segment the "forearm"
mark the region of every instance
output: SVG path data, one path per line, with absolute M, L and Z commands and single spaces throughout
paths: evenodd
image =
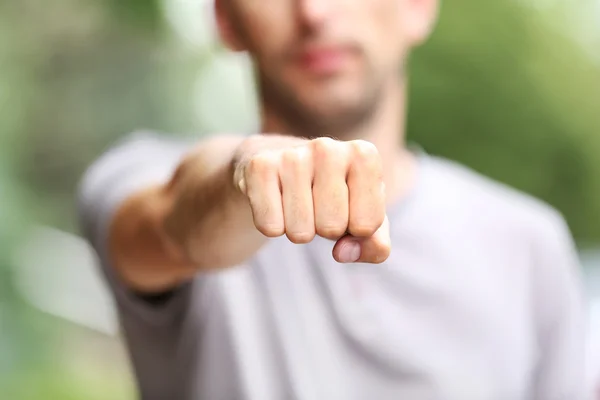
M 108 251 L 111 267 L 130 289 L 142 293 L 150 293 L 167 291 L 192 276 L 195 271 L 192 264 L 186 261 L 165 238 L 162 226 L 168 205 L 165 187 L 161 185 L 152 187 L 136 193 L 125 200 L 118 208 L 109 227 Z
M 183 258 L 194 264 L 198 270 L 204 271 L 224 268 L 238 264 L 251 256 L 266 240 L 256 229 L 253 222 L 251 209 L 247 198 L 234 185 L 233 172 L 237 155 L 242 139 L 235 137 L 219 139 L 202 145 L 185 160 L 166 189 L 166 195 L 170 203 L 163 221 L 164 233 L 176 250 L 183 254 Z
M 130 287 L 140 292 L 154 292 L 167 290 L 193 277 L 197 272 L 220 269 L 238 264 L 250 257 L 266 240 L 254 227 L 250 208 L 246 197 L 237 191 L 233 183 L 232 171 L 235 154 L 243 138 L 239 137 L 220 137 L 201 143 L 184 158 L 170 181 L 141 191 L 131 196 L 121 204 L 111 222 L 109 236 L 109 252 L 113 268 Z

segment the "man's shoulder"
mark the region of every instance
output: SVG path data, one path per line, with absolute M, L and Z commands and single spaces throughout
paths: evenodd
M 565 226 L 564 218 L 558 210 L 546 202 L 529 194 L 486 176 L 465 165 L 442 157 L 428 156 L 427 161 L 431 172 L 432 188 L 441 194 L 446 201 L 451 202 L 457 212 L 467 214 L 473 218 L 501 225 L 515 224 L 530 232 L 533 227 L 538 232 L 542 230 L 563 230 Z

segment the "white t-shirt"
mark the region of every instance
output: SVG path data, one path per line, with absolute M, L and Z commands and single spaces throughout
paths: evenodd
M 189 145 L 147 134 L 122 143 L 101 157 L 85 174 L 80 193 L 80 213 L 85 233 L 99 254 L 103 271 L 114 296 L 142 398 L 151 400 L 584 400 L 585 396 L 584 311 L 579 266 L 570 234 L 561 216 L 550 207 L 450 161 L 421 154 L 416 184 L 409 196 L 388 210 L 393 248 L 390 258 L 382 265 L 336 263 L 331 256 L 333 242 L 319 238 L 307 245 L 295 245 L 282 238 L 272 240 L 245 264 L 218 273 L 200 274 L 162 303 L 149 302 L 128 291 L 111 270 L 106 253 L 107 225 L 121 201 L 138 189 L 167 180 Z

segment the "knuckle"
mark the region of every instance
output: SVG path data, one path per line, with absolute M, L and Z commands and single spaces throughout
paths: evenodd
M 295 151 L 295 149 L 285 149 L 287 150 L 283 150 L 281 156 L 282 162 L 285 166 L 298 164 L 297 163 L 299 162 L 298 157 L 298 156 Z
M 385 202 L 383 201 L 382 200 L 382 205 L 380 210 L 379 211 L 376 207 L 373 211 L 372 217 L 371 217 L 373 225 L 378 229 L 384 224 L 386 216 L 385 206 Z
M 248 173 L 253 174 L 251 175 L 265 176 L 271 173 L 275 169 L 277 168 L 277 159 L 275 155 L 270 152 L 263 152 L 254 156 L 249 160 L 247 168 Z
M 308 165 L 308 156 L 306 151 L 307 150 L 301 147 L 296 148 L 288 149 L 283 151 L 281 155 L 281 159 L 283 167 L 292 170 L 297 171 L 305 169 Z
M 364 140 L 354 140 L 349 143 L 353 150 L 354 154 L 361 156 L 362 155 L 368 157 L 379 156 L 379 152 L 374 144 L 368 141 Z
M 294 177 L 303 180 L 311 174 L 312 168 L 312 164 L 308 157 L 307 149 L 303 148 L 288 149 L 282 153 L 282 159 L 281 170 L 285 175 L 283 176 Z
M 284 227 L 280 224 L 269 222 L 263 222 L 255 224 L 258 231 L 265 236 L 272 238 L 282 236 L 284 233 Z
M 317 156 L 325 156 L 329 154 L 334 153 L 338 143 L 334 139 L 327 137 L 320 137 L 312 140 L 312 144 L 313 150 Z
M 348 143 L 351 147 L 353 156 L 357 159 L 363 161 L 374 163 L 380 163 L 380 155 L 378 150 L 374 144 L 368 141 L 362 140 L 355 140 Z
M 342 224 L 336 223 L 324 223 L 317 226 L 317 234 L 322 237 L 333 240 L 338 239 L 346 234 L 347 226 Z
M 354 236 L 361 237 L 369 237 L 375 234 L 381 224 L 377 224 L 377 222 L 371 219 L 359 219 L 350 221 L 349 228 L 350 233 Z
M 291 232 L 289 231 L 285 233 L 287 237 L 292 243 L 297 244 L 305 244 L 310 242 L 314 239 L 315 233 L 310 231 L 303 231 Z

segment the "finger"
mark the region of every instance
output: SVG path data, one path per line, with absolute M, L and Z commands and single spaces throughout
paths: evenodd
M 351 235 L 357 237 L 371 237 L 379 228 L 385 219 L 385 198 L 381 158 L 375 146 L 369 142 L 358 140 L 349 143 L 351 150 L 348 178 L 349 198 L 349 215 L 348 230 Z
M 312 190 L 312 161 L 309 149 L 305 146 L 301 146 L 286 150 L 282 153 L 280 171 L 279 171 L 282 189 L 283 208 L 283 212 L 285 224 L 285 232 L 290 241 L 294 243 L 306 243 L 311 242 L 315 235 L 315 229 Z
M 313 157 L 315 168 L 314 172 L 313 191 L 314 215 L 317 235 L 333 240 L 337 240 L 347 232 L 349 214 L 348 195 L 348 188 L 346 182 L 348 155 L 344 152 L 345 146 L 339 146 L 333 139 L 324 138 L 313 141 Z
M 277 153 L 273 152 L 263 152 L 253 157 L 248 163 L 245 169 L 243 178 L 240 182 L 240 187 L 247 196 L 249 200 L 252 211 L 255 227 L 263 234 L 268 237 L 277 237 L 283 235 L 285 229 L 281 195 L 278 172 L 279 166 L 279 157 Z
M 332 251 L 333 257 L 337 262 L 342 263 L 352 263 L 356 262 L 360 259 L 362 250 L 361 247 L 360 239 L 354 237 L 350 235 L 346 235 L 337 241 Z
M 372 236 L 361 240 L 361 255 L 358 262 L 371 263 L 378 264 L 384 262 L 389 256 L 391 252 L 391 242 L 389 228 L 389 222 L 386 215 L 384 217 L 384 221 L 380 228 Z
M 350 235 L 346 235 L 337 242 L 333 249 L 333 256 L 335 260 L 341 263 L 349 263 L 358 262 L 378 264 L 384 262 L 389 257 L 391 250 L 391 243 L 389 231 L 389 222 L 386 216 L 384 222 L 378 230 L 371 237 L 365 238 L 357 238 Z

